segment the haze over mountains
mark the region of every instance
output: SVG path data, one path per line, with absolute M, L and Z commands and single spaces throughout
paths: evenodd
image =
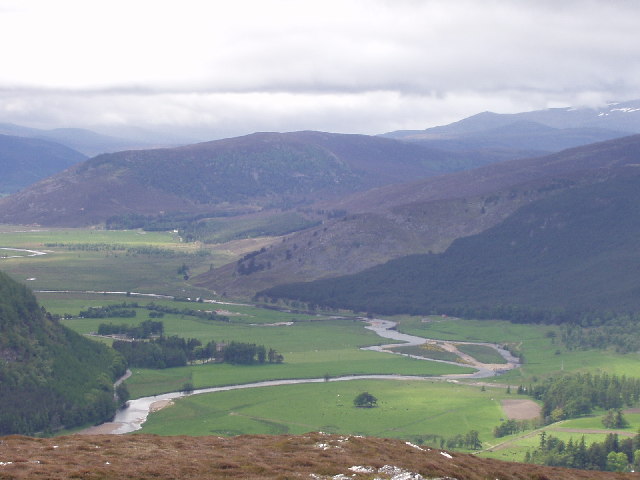
M 155 133 L 133 128 L 127 129 L 112 129 L 110 134 L 99 133 L 85 128 L 71 128 L 41 129 L 26 127 L 9 123 L 0 123 L 0 134 L 26 138 L 32 138 L 46 140 L 64 145 L 80 152 L 87 156 L 94 156 L 102 153 L 161 146 L 166 146 L 187 143 L 188 139 L 180 136 L 164 135 L 159 135 Z

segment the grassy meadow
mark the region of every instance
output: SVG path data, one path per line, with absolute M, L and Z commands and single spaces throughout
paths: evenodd
M 349 433 L 370 436 L 401 438 L 420 443 L 427 441 L 427 435 L 437 435 L 447 438 L 473 430 L 478 430 L 481 439 L 488 439 L 494 426 L 503 415 L 499 400 L 506 396 L 504 389 L 479 389 L 451 383 L 430 381 L 370 380 L 354 380 L 270 387 L 196 395 L 184 398 L 150 416 L 140 433 L 200 435 L 271 434 L 299 434 L 312 431 L 323 431 L 329 433 Z M 377 398 L 378 406 L 374 408 L 355 408 L 352 401 L 359 393 L 367 391 Z

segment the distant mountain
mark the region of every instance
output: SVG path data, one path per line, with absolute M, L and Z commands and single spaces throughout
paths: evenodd
M 46 140 L 5 135 L 0 135 L 0 190 L 0 194 L 13 193 L 48 176 L 52 175 L 86 159 L 86 156 L 61 144 Z
M 128 139 L 99 134 L 90 130 L 77 128 L 60 128 L 47 130 L 25 127 L 13 124 L 4 123 L 0 123 L 0 134 L 37 139 L 47 140 L 61 144 L 82 153 L 87 156 L 92 156 L 108 152 L 115 152 L 125 150 L 144 148 L 150 148 L 157 145 L 146 140 L 136 139 Z M 172 144 L 172 142 L 165 142 L 158 145 L 165 146 Z
M 104 345 L 87 339 L 61 325 L 49 315 L 42 311 L 30 290 L 0 272 L 0 387 L 0 435 L 19 433 L 30 434 L 47 431 L 52 432 L 63 426 L 70 427 L 92 422 L 103 422 L 113 416 L 117 405 L 114 400 L 113 381 L 125 371 L 124 359 L 113 350 Z
M 522 206 L 570 188 L 592 184 L 618 174 L 626 168 L 640 163 L 640 134 L 568 150 L 547 156 L 492 164 L 473 170 L 438 176 L 407 184 L 385 186 L 328 203 L 324 208 L 344 212 L 342 218 L 325 223 L 321 226 L 293 234 L 252 257 L 254 268 L 248 270 L 237 264 L 230 264 L 206 273 L 193 280 L 200 286 L 235 295 L 248 295 L 279 283 L 310 280 L 354 273 L 402 256 L 416 253 L 443 252 L 455 239 L 476 234 L 498 224 Z
M 511 114 L 499 114 L 491 112 L 483 112 L 450 124 L 431 128 L 424 130 L 407 130 L 392 132 L 382 135 L 393 138 L 409 138 L 419 136 L 432 139 L 454 137 L 504 128 L 514 123 L 525 122 L 535 123 L 556 129 L 601 129 L 609 131 L 623 132 L 627 134 L 640 133 L 640 99 L 626 102 L 612 103 L 600 108 L 555 108 Z
M 0 222 L 75 226 L 101 223 L 111 216 L 132 214 L 157 215 L 173 212 L 252 211 L 273 208 L 285 209 L 318 201 L 331 199 L 386 184 L 404 182 L 433 175 L 446 169 L 457 169 L 467 157 L 394 140 L 360 135 L 343 135 L 318 132 L 294 132 L 285 134 L 263 133 L 169 149 L 139 150 L 100 155 L 0 201 Z
M 621 168 L 613 176 L 589 185 L 572 188 L 524 206 L 501 223 L 477 235 L 458 239 L 444 253 L 404 257 L 350 276 L 301 284 L 284 285 L 262 292 L 267 297 L 284 297 L 324 305 L 381 313 L 455 313 L 481 311 L 498 317 L 507 309 L 602 311 L 640 311 L 640 254 L 637 247 L 640 234 L 640 164 Z
M 621 137 L 634 133 L 640 133 L 640 100 L 611 104 L 599 109 L 583 108 L 558 108 L 512 114 L 498 114 L 490 112 L 483 112 L 447 125 L 421 130 L 405 130 L 386 133 L 383 137 L 421 143 L 436 148 L 453 151 L 490 150 L 498 152 L 502 150 L 510 151 L 512 158 L 521 158 L 532 153 L 542 154 Z

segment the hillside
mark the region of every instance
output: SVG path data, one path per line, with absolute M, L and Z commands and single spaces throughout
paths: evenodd
M 6 135 L 0 135 L 0 170 L 2 174 L 0 178 L 0 195 L 15 192 L 48 176 L 52 175 L 86 159 L 86 156 L 61 144 L 46 140 Z
M 318 304 L 382 313 L 472 313 L 498 317 L 521 310 L 616 311 L 640 311 L 640 284 L 637 273 L 640 268 L 637 239 L 640 235 L 640 169 L 633 165 L 593 184 L 570 189 L 522 207 L 503 222 L 479 234 L 456 240 L 443 254 L 417 255 L 397 259 L 354 275 L 303 284 L 284 285 L 262 292 L 267 297 L 284 297 Z
M 49 178 L 13 196 L 0 200 L 0 223 L 36 223 L 44 225 L 73 226 L 91 225 L 103 222 L 109 217 L 133 214 L 158 215 L 179 212 L 222 214 L 258 211 L 264 209 L 286 209 L 320 200 L 326 200 L 382 185 L 422 178 L 443 170 L 460 168 L 461 156 L 393 140 L 357 135 L 342 135 L 317 132 L 297 132 L 288 134 L 265 133 L 168 149 L 131 151 L 100 155 L 60 174 Z
M 113 381 L 125 372 L 124 360 L 111 349 L 101 344 L 91 341 L 64 327 L 39 307 L 33 294 L 25 286 L 18 284 L 0 271 L 0 387 L 0 435 L 15 433 L 33 433 L 80 425 L 90 422 L 102 422 L 114 415 L 116 406 L 113 393 Z
M 0 478 L 15 479 L 47 478 L 52 480 L 74 478 L 145 479 L 243 479 L 247 480 L 301 478 L 321 480 L 340 479 L 368 480 L 374 478 L 382 480 L 412 480 L 430 479 L 473 480 L 499 479 L 504 480 L 607 480 L 636 478 L 631 474 L 575 470 L 504 462 L 422 447 L 395 440 L 310 433 L 302 436 L 241 436 L 228 438 L 214 437 L 166 437 L 143 435 L 117 436 L 68 436 L 51 439 L 36 439 L 16 436 L 3 438 L 0 444 Z
M 321 226 L 288 236 L 284 240 L 252 258 L 255 267 L 250 275 L 239 275 L 239 264 L 227 265 L 194 279 L 197 284 L 223 293 L 249 295 L 273 285 L 355 273 L 404 255 L 443 252 L 455 239 L 479 233 L 499 223 L 523 205 L 575 186 L 591 184 L 616 173 L 627 165 L 636 165 L 640 150 L 640 136 L 637 135 L 567 150 L 549 156 L 492 164 L 473 170 L 430 178 L 408 184 L 387 186 L 360 193 L 325 205 L 326 209 L 346 212 L 342 218 L 327 222 Z

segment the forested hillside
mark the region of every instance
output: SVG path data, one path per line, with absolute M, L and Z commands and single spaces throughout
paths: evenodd
M 0 435 L 15 433 L 31 434 L 84 424 L 89 422 L 98 423 L 110 418 L 115 412 L 117 403 L 114 399 L 113 381 L 125 372 L 124 359 L 113 350 L 104 345 L 87 339 L 61 325 L 40 307 L 29 289 L 0 272 Z
M 446 313 L 508 318 L 521 321 L 556 318 L 560 321 L 568 311 L 638 311 L 640 307 L 640 255 L 636 246 L 640 233 L 640 176 L 637 167 L 627 167 L 614 177 L 593 185 L 571 189 L 525 206 L 500 224 L 477 235 L 456 240 L 443 254 L 415 255 L 392 261 L 354 275 L 308 283 L 279 286 L 262 292 L 263 296 L 295 299 L 317 304 L 383 313 Z M 540 312 L 555 312 L 550 318 Z

